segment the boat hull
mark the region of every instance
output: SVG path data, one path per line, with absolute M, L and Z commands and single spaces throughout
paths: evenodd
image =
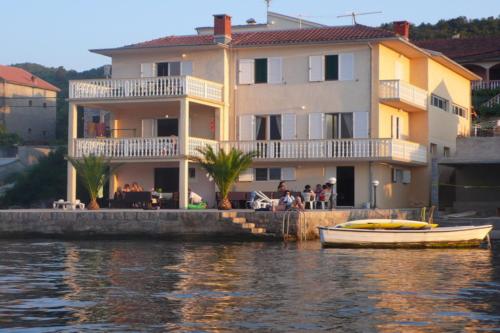
M 392 248 L 396 247 L 413 248 L 438 247 L 470 247 L 479 246 L 493 228 L 490 224 L 483 226 L 472 226 L 450 227 L 439 228 L 420 230 L 376 230 L 354 229 L 345 229 L 330 227 L 319 227 L 321 244 L 325 247 L 371 247 Z

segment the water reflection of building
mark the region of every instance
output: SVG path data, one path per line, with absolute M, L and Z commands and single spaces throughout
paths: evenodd
M 474 320 L 467 315 L 474 312 L 491 312 L 490 305 L 483 302 L 475 304 L 476 308 L 471 308 L 470 293 L 469 288 L 476 288 L 479 281 L 492 281 L 493 275 L 491 251 L 482 250 L 442 250 L 438 251 L 392 251 L 386 256 L 372 258 L 371 265 L 365 266 L 364 275 L 367 280 L 373 281 L 380 292 L 373 295 L 371 299 L 376 301 L 376 307 L 379 312 L 386 313 L 383 322 L 376 327 L 381 332 L 393 332 L 399 328 L 406 327 L 413 332 L 442 332 L 444 328 L 451 330 L 468 331 L 467 327 L 474 324 Z

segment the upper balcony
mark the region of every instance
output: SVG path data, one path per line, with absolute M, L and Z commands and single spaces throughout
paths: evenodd
M 205 80 L 190 76 L 164 76 L 160 77 L 137 78 L 127 79 L 102 79 L 78 80 L 70 81 L 69 88 L 69 100 L 79 101 L 114 100 L 129 99 L 162 98 L 181 97 L 192 97 L 218 103 L 223 103 L 223 85 L 215 82 Z
M 426 90 L 417 87 L 401 80 L 381 80 L 379 83 L 379 96 L 381 103 L 397 108 L 412 112 L 423 111 L 427 110 L 428 100 L 428 94 Z

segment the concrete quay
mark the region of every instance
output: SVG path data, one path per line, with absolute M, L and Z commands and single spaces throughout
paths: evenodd
M 283 218 L 287 212 L 258 212 L 247 210 L 220 211 L 216 210 L 169 210 L 105 209 L 97 211 L 78 210 L 70 211 L 47 209 L 25 209 L 21 210 L 0 210 L 0 238 L 20 238 L 37 237 L 60 238 L 128 238 L 132 237 L 176 239 L 183 238 L 210 239 L 215 238 L 244 239 L 283 239 Z M 419 217 L 419 209 L 340 209 L 331 211 L 309 210 L 302 214 L 295 212 L 289 213 L 289 234 L 293 237 L 305 238 L 309 240 L 318 238 L 318 226 L 332 226 L 349 220 L 372 218 L 390 218 L 415 219 Z

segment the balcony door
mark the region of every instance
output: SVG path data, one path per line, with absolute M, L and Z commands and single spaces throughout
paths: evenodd
M 173 119 L 168 118 L 164 119 L 158 119 L 157 122 L 157 136 L 159 137 L 178 136 L 178 119 Z
M 355 184 L 354 171 L 354 167 L 350 166 L 337 167 L 336 176 L 337 174 L 337 206 L 342 206 L 353 207 L 354 205 Z
M 255 116 L 255 136 L 256 140 L 264 142 L 257 143 L 257 151 L 260 157 L 265 158 L 275 158 L 280 156 L 280 142 L 268 142 L 271 141 L 278 141 L 282 139 L 282 130 L 281 115 L 268 115 L 264 116 Z

